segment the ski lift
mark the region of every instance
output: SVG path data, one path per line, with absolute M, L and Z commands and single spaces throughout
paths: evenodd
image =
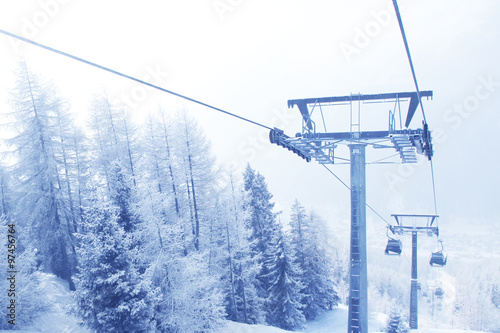
M 441 250 L 432 253 L 430 260 L 430 262 L 429 262 L 432 267 L 435 265 L 439 267 L 441 267 L 445 266 L 447 262 L 447 258 L 443 253 L 443 245 L 441 240 L 439 240 L 439 242 L 441 245 Z
M 388 227 L 386 233 L 387 233 L 388 241 L 385 251 L 384 251 L 386 255 L 396 255 L 400 256 L 402 251 L 402 244 L 400 240 L 396 239 L 393 238 L 389 236 L 388 231 L 390 230 Z
M 440 287 L 438 287 L 436 288 L 434 293 L 437 298 L 443 298 L 444 296 L 444 290 Z
M 388 255 L 401 255 L 402 249 L 402 244 L 400 240 L 389 238 L 385 251 L 385 254 Z

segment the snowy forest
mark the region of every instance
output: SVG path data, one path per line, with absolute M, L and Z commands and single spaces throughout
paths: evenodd
M 3 113 L 2 165 L 0 174 L 2 230 L 6 233 L 7 225 L 15 225 L 18 242 L 19 291 L 17 297 L 18 326 L 27 325 L 51 306 L 39 294 L 37 271 L 49 272 L 67 281 L 76 302 L 75 312 L 86 327 L 98 332 L 215 332 L 228 320 L 251 324 L 263 323 L 291 330 L 300 329 L 304 323 L 337 306 L 339 302 L 334 273 L 336 267 L 325 240 L 325 223 L 312 211 L 308 211 L 297 201 L 293 204 L 291 217 L 282 216 L 274 209 L 273 196 L 268 189 L 264 176 L 248 165 L 242 176 L 223 171 L 210 151 L 210 145 L 194 119 L 185 112 L 172 112 L 160 106 L 140 126 L 132 122 L 126 110 L 111 103 L 105 92 L 98 93 L 90 103 L 88 123 L 77 124 L 69 102 L 60 97 L 53 85 L 31 72 L 26 63 L 21 63 L 17 73 L 16 87 L 11 93 L 12 109 Z M 8 328 L 8 317 L 2 316 L 1 327 Z
M 348 253 L 345 239 L 340 244 L 332 241 L 332 229 L 316 212 L 301 205 L 299 192 L 288 217 L 277 210 L 264 176 L 248 164 L 243 174 L 236 174 L 219 165 L 211 152 L 209 142 L 194 118 L 185 111 L 171 110 L 163 104 L 155 110 L 143 110 L 147 115 L 142 123 L 135 122 L 125 108 L 114 104 L 104 91 L 99 91 L 89 103 L 87 121 L 78 121 L 70 103 L 61 96 L 50 82 L 30 71 L 26 62 L 21 62 L 16 72 L 17 80 L 11 94 L 11 109 L 2 111 L 0 182 L 0 215 L 2 235 L 6 235 L 9 224 L 16 226 L 18 283 L 17 298 L 17 328 L 29 325 L 52 306 L 41 294 L 39 272 L 51 273 L 67 282 L 76 304 L 70 311 L 80 319 L 83 326 L 95 332 L 217 332 L 229 321 L 275 326 L 287 330 L 302 330 L 304 324 L 345 303 L 348 292 Z M 464 267 L 451 267 L 458 273 L 453 282 L 454 298 L 448 303 L 432 309 L 432 313 L 441 315 L 454 327 L 495 332 L 500 330 L 500 271 L 496 263 L 479 271 L 461 271 Z M 409 274 L 390 263 L 377 263 L 369 264 L 369 288 L 370 310 L 390 315 L 388 329 L 403 326 L 409 298 Z M 1 316 L 0 328 L 10 328 L 7 317 Z M 0 263 L 2 273 L 7 271 L 7 261 Z M 2 279 L 1 288 L 7 290 L 7 279 Z

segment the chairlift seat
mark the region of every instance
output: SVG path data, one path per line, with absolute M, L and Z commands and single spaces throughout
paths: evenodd
M 447 259 L 441 251 L 437 251 L 439 252 L 433 252 L 430 261 L 430 265 L 432 266 L 436 265 L 441 267 L 446 265 Z
M 385 254 L 388 255 L 401 255 L 402 249 L 402 244 L 400 240 L 390 238 L 388 241 L 385 251 Z

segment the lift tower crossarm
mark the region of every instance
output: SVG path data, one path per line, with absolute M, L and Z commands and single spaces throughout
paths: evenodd
M 400 218 L 401 217 L 405 217 L 424 218 L 430 218 L 431 220 L 431 221 L 428 226 L 432 226 L 437 217 L 439 217 L 438 215 L 434 215 L 416 214 L 392 214 L 391 217 L 392 215 L 395 219 L 398 225 L 401 225 Z
M 400 92 L 398 93 L 393 93 L 371 94 L 364 95 L 360 94 L 356 94 L 345 96 L 325 97 L 301 99 L 288 100 L 288 107 L 292 109 L 293 105 L 298 107 L 309 130 L 313 129 L 310 113 L 307 106 L 311 104 L 316 105 L 323 105 L 343 102 L 362 101 L 389 100 L 410 98 L 409 107 L 405 123 L 405 127 L 408 127 L 415 112 L 419 104 L 419 97 L 417 92 Z M 433 91 L 420 91 L 420 98 L 424 97 L 431 98 L 433 97 Z

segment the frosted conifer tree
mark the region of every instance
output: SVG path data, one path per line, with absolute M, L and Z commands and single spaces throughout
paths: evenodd
M 18 78 L 15 89 L 12 95 L 14 111 L 9 115 L 11 128 L 17 129 L 15 135 L 7 141 L 13 151 L 16 162 L 14 169 L 15 178 L 19 180 L 16 186 L 18 194 L 13 203 L 13 216 L 25 226 L 30 238 L 41 255 L 45 268 L 62 278 L 68 280 L 73 289 L 72 277 L 76 264 L 72 235 L 73 227 L 72 210 L 67 198 L 72 194 L 64 191 L 68 188 L 63 185 L 64 169 L 68 167 L 60 158 L 65 142 L 61 141 L 62 134 L 67 132 L 68 122 L 60 122 L 60 115 L 66 112 L 66 107 L 62 100 L 57 97 L 51 85 L 44 83 L 27 69 L 26 63 L 22 63 L 18 72 Z
M 223 196 L 221 197 L 222 203 L 218 205 L 219 219 L 222 223 L 219 230 L 222 230 L 222 243 L 219 248 L 219 269 L 222 273 L 221 280 L 221 285 L 224 295 L 227 316 L 230 320 L 252 324 L 260 323 L 264 322 L 263 301 L 257 294 L 254 283 L 255 277 L 260 271 L 260 267 L 253 259 L 250 252 L 249 240 L 250 230 L 245 222 L 247 215 L 243 208 L 245 204 L 245 194 L 241 191 L 236 190 L 233 182 L 232 175 L 230 175 L 230 187 L 222 191 Z M 215 235 L 218 230 L 214 230 Z
M 304 287 L 300 280 L 302 272 L 297 264 L 295 263 L 296 259 L 293 252 L 289 247 L 281 230 L 280 230 L 275 244 L 276 250 L 274 256 L 268 258 L 269 273 L 267 275 L 270 284 L 268 297 L 269 309 L 267 322 L 272 325 L 288 330 L 294 330 L 302 328 L 306 319 L 302 312 L 303 307 L 302 302 L 303 296 L 302 291 Z
M 177 164 L 182 173 L 183 182 L 182 187 L 184 194 L 181 205 L 185 208 L 183 215 L 189 217 L 190 225 L 191 241 L 194 251 L 201 251 L 207 248 L 210 236 L 208 233 L 203 234 L 203 230 L 208 230 L 210 222 L 211 208 L 215 206 L 217 187 L 215 166 L 215 159 L 210 150 L 210 145 L 196 121 L 184 111 L 178 114 L 176 121 L 174 148 Z
M 94 198 L 90 206 L 85 209 L 84 223 L 87 234 L 79 236 L 81 245 L 77 250 L 80 258 L 77 277 L 77 290 L 75 294 L 79 314 L 83 319 L 87 327 L 99 332 L 152 332 L 153 305 L 155 291 L 150 289 L 147 277 L 139 273 L 132 263 L 133 255 L 130 249 L 131 238 L 119 223 L 119 210 L 104 201 Z
M 0 232 L 4 235 L 8 234 L 9 229 L 13 229 L 16 239 L 16 243 L 8 243 L 7 237 L 3 237 L 0 242 L 1 248 L 15 257 L 15 267 L 17 272 L 14 281 L 10 279 L 11 274 L 4 272 L 11 271 L 8 265 L 7 255 L 5 255 L 5 260 L 0 261 L 0 268 L 3 273 L 0 282 L 0 288 L 5 291 L 5 295 L 2 299 L 5 303 L 5 313 L 0 318 L 0 329 L 10 330 L 14 328 L 19 328 L 26 327 L 50 309 L 51 305 L 45 298 L 40 289 L 40 277 L 38 269 L 37 252 L 35 248 L 31 246 L 25 229 L 14 220 L 7 215 L 0 215 Z M 11 312 L 9 308 L 11 299 L 15 300 L 13 312 L 13 316 L 10 316 Z M 10 286 L 13 281 L 16 287 L 12 290 Z
M 389 322 L 386 329 L 386 333 L 407 333 L 410 331 L 407 323 L 405 322 L 400 313 L 399 310 L 395 309 L 391 312 Z
M 322 235 L 327 232 L 321 220 L 313 213 L 307 216 L 306 211 L 296 199 L 291 209 L 292 213 L 290 219 L 290 223 L 291 245 L 295 252 L 296 257 L 295 262 L 301 270 L 300 280 L 304 286 L 302 290 L 303 295 L 302 304 L 304 305 L 303 312 L 307 320 L 311 320 L 337 305 L 339 299 L 335 291 L 335 285 L 333 279 L 333 261 L 326 251 L 322 242 Z
M 247 197 L 247 201 L 244 208 L 248 215 L 247 219 L 248 227 L 250 231 L 249 240 L 250 244 L 251 256 L 254 261 L 260 268 L 260 272 L 256 275 L 255 282 L 255 286 L 259 297 L 263 299 L 267 299 L 269 295 L 270 282 L 268 277 L 270 262 L 266 259 L 275 257 L 277 249 L 274 245 L 274 241 L 278 236 L 279 227 L 276 221 L 276 213 L 273 212 L 274 203 L 271 202 L 272 196 L 268 189 L 264 177 L 247 165 L 244 175 L 244 187 Z M 271 311 L 266 304 L 264 308 L 266 312 Z

